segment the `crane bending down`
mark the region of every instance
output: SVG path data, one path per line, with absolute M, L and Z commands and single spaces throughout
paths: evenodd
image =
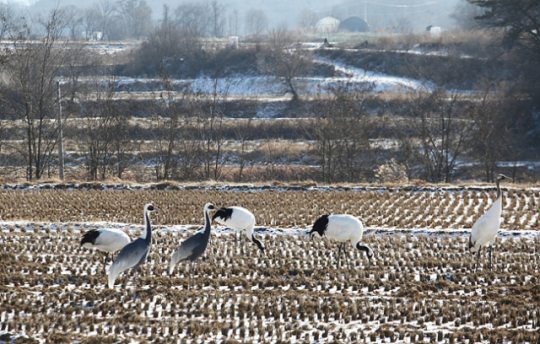
M 260 250 L 264 253 L 265 251 L 265 246 L 254 236 L 255 217 L 250 211 L 242 207 L 235 206 L 231 207 L 223 207 L 217 210 L 212 219 L 221 224 L 229 227 L 235 230 L 244 230 L 248 239 L 254 242 Z
M 134 241 L 125 246 L 120 252 L 110 268 L 108 279 L 108 284 L 109 288 L 113 289 L 115 280 L 119 274 L 131 268 L 135 268 L 137 271 L 141 264 L 145 263 L 147 257 L 152 243 L 152 230 L 149 215 L 149 213 L 156 210 L 152 204 L 147 204 L 144 209 L 144 213 L 145 227 L 141 236 Z M 134 277 L 134 283 L 135 281 L 135 275 Z
M 370 247 L 360 244 L 363 234 L 363 226 L 360 220 L 350 215 L 323 215 L 313 224 L 313 229 L 308 233 L 312 239 L 316 234 L 320 237 L 326 237 L 340 242 L 337 264 L 337 268 L 339 269 L 339 261 L 342 248 L 345 250 L 344 245 L 348 240 L 355 248 L 361 251 L 365 251 L 370 264 L 371 266 L 371 259 L 374 254 Z M 348 257 L 346 253 L 345 254 L 348 260 Z
M 192 273 L 192 263 L 203 254 L 207 247 L 211 230 L 211 223 L 209 215 L 209 211 L 215 209 L 215 207 L 209 203 L 204 206 L 204 230 L 197 233 L 184 241 L 173 255 L 169 264 L 169 275 L 172 275 L 172 273 L 176 264 L 183 261 L 189 260 L 189 277 L 188 288 L 191 289 Z
M 106 265 L 108 260 L 109 254 L 118 251 L 131 242 L 130 237 L 124 232 L 118 229 L 110 228 L 103 228 L 105 229 L 94 230 L 90 230 L 84 233 L 80 245 L 85 248 L 92 248 L 106 253 L 103 272 L 105 275 L 106 271 Z
M 500 225 L 500 219 L 502 211 L 502 195 L 500 187 L 500 181 L 509 178 L 504 175 L 499 174 L 496 179 L 497 195 L 496 199 L 488 211 L 478 219 L 472 227 L 469 239 L 469 249 L 471 253 L 477 252 L 477 258 L 475 272 L 476 274 L 478 266 L 481 248 L 489 245 L 489 265 L 492 270 L 492 246 L 495 242 Z

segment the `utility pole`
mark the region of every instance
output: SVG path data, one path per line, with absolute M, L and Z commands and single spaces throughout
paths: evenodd
M 57 105 L 58 109 L 57 114 L 58 136 L 58 154 L 59 162 L 58 160 L 59 166 L 59 176 L 60 180 L 64 181 L 64 166 L 63 143 L 62 125 L 61 120 L 61 106 L 60 87 L 60 83 L 61 82 L 57 81 Z

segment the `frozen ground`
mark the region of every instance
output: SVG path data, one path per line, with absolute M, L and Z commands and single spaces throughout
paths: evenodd
M 481 257 L 478 275 L 473 273 L 474 259 L 466 252 L 467 231 L 442 230 L 437 232 L 400 229 L 369 228 L 363 241 L 375 250 L 375 258 L 369 263 L 362 253 L 348 247 L 337 270 L 337 244 L 324 240 L 310 241 L 303 236 L 307 228 L 257 228 L 257 234 L 268 250 L 263 256 L 254 245 L 242 238 L 238 244 L 232 231 L 222 227 L 214 228 L 207 254 L 197 263 L 194 290 L 187 290 L 187 266 L 181 263 L 171 277 L 166 273 L 167 263 L 178 244 L 200 229 L 200 224 L 181 226 L 155 226 L 151 254 L 140 275 L 136 292 L 129 276 L 126 286 L 120 277 L 113 291 L 105 287 L 102 254 L 79 248 L 80 232 L 110 226 L 125 230 L 133 237 L 139 235 L 142 225 L 114 223 L 81 223 L 59 224 L 18 222 L 1 224 L 0 239 L 3 270 L 0 297 L 0 341 L 31 338 L 41 343 L 101 341 L 156 342 L 213 343 L 227 341 L 279 343 L 387 342 L 489 343 L 498 338 L 506 342 L 535 343 L 538 337 L 538 308 L 528 301 L 537 299 L 539 237 L 536 232 L 503 232 L 494 250 L 494 269 L 487 269 L 487 257 Z
M 33 340 L 43 343 L 120 342 L 143 343 L 171 342 L 194 343 L 250 342 L 263 343 L 386 343 L 390 342 L 409 343 L 427 342 L 446 343 L 538 343 L 540 325 L 538 281 L 540 277 L 538 216 L 539 188 L 505 188 L 503 226 L 493 250 L 493 269 L 489 269 L 487 254 L 480 255 L 478 274 L 474 273 L 476 257 L 468 252 L 468 226 L 491 204 L 494 194 L 493 186 L 447 187 L 443 188 L 406 186 L 399 188 L 368 186 L 357 187 L 213 186 L 172 186 L 164 184 L 147 187 L 133 186 L 51 185 L 0 189 L 0 341 Z M 142 204 L 152 201 L 161 211 L 152 215 L 153 243 L 148 260 L 141 270 L 136 289 L 129 273 L 117 279 L 114 290 L 106 289 L 103 271 L 103 254 L 80 248 L 81 235 L 86 230 L 113 227 L 126 231 L 133 239 L 141 234 Z M 214 227 L 208 249 L 195 267 L 195 290 L 187 290 L 187 264 L 180 264 L 172 275 L 167 274 L 168 261 L 181 242 L 202 228 L 202 204 L 210 201 L 217 205 L 238 204 L 249 207 L 257 216 L 256 234 L 266 247 L 264 254 L 242 236 L 238 242 L 234 232 L 224 227 Z M 338 268 L 337 243 L 322 239 L 309 240 L 305 234 L 319 214 L 345 212 L 361 216 L 367 228 L 362 242 L 373 249 L 375 256 L 370 262 L 363 253 L 347 245 Z

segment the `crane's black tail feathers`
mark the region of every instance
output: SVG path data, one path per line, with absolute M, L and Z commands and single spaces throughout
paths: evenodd
M 222 207 L 216 211 L 212 217 L 212 221 L 219 217 L 220 218 L 224 221 L 226 221 L 231 218 L 233 210 L 232 208 L 228 208 Z
M 95 243 L 95 241 L 99 235 L 100 234 L 98 230 L 92 230 L 85 232 L 83 235 L 80 245 L 81 246 L 86 243 L 91 243 L 93 246 Z

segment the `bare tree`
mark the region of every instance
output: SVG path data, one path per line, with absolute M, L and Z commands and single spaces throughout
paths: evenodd
M 260 51 L 258 58 L 258 66 L 264 72 L 275 77 L 278 82 L 283 86 L 283 93 L 288 93 L 292 94 L 292 102 L 299 100 L 298 87 L 296 80 L 300 75 L 307 72 L 313 68 L 312 55 L 310 51 L 304 50 L 293 46 L 294 39 L 291 33 L 284 29 L 270 30 L 269 37 L 269 43 L 267 49 Z
M 12 35 L 14 49 L 6 49 L 7 58 L 4 70 L 9 80 L 7 87 L 13 96 L 8 99 L 13 116 L 23 120 L 25 132 L 24 139 L 24 147 L 21 152 L 27 162 L 26 176 L 28 180 L 40 179 L 53 154 L 57 141 L 56 108 L 56 83 L 55 78 L 60 74 L 60 70 L 70 58 L 69 49 L 65 49 L 65 44 L 58 40 L 61 30 L 59 10 L 53 10 L 45 23 L 42 38 L 38 43 L 30 42 L 28 38 L 32 36 L 29 25 L 25 25 L 25 30 Z
M 101 16 L 99 9 L 95 5 L 90 8 L 85 9 L 82 15 L 82 19 L 81 24 L 85 31 L 85 39 L 88 40 L 94 39 L 94 34 L 100 30 Z
M 68 111 L 77 112 L 79 105 L 76 100 L 79 93 L 84 91 L 84 83 L 80 82 L 81 78 L 90 70 L 98 70 L 97 64 L 98 64 L 97 58 L 89 54 L 86 46 L 83 42 L 82 44 L 70 43 L 70 58 L 63 67 L 64 67 L 67 73 L 64 73 L 62 83 L 62 96 L 69 99 L 64 106 L 68 105 L 66 110 L 65 107 L 62 111 Z
M 401 33 L 412 32 L 413 28 L 412 24 L 408 18 L 401 16 L 403 17 L 398 17 L 392 25 L 392 27 L 393 31 Z
M 216 0 L 213 0 L 210 5 L 211 9 L 211 22 L 213 29 L 213 36 L 219 38 L 223 37 L 225 28 L 226 14 L 226 6 Z
M 319 18 L 319 17 L 315 11 L 310 8 L 304 8 L 301 13 L 300 15 L 299 22 L 299 26 L 304 29 L 307 30 L 312 30 L 315 26 Z
M 176 23 L 170 19 L 168 6 L 164 6 L 163 18 L 158 26 L 150 32 L 149 36 L 133 54 L 134 58 L 130 67 L 134 69 L 134 73 L 141 73 L 158 76 L 163 74 L 172 75 L 178 72 L 182 62 L 185 58 L 194 55 L 196 51 L 200 51 L 201 47 L 200 37 L 192 36 L 183 34 Z
M 370 179 L 373 174 L 372 166 L 374 165 L 375 151 L 370 147 L 369 140 L 373 134 L 374 122 L 364 109 L 366 96 L 372 89 L 373 85 L 368 83 L 354 86 L 351 82 L 325 87 L 318 95 L 315 108 L 316 118 L 307 123 L 307 132 L 314 141 L 314 149 L 321 168 L 322 181 L 326 183 L 341 182 L 356 182 Z
M 222 150 L 223 140 L 223 128 L 225 111 L 224 105 L 231 83 L 229 78 L 224 77 L 224 68 L 214 56 L 213 66 L 214 66 L 210 79 L 212 83 L 212 92 L 207 95 L 201 95 L 199 102 L 200 107 L 197 112 L 202 148 L 203 171 L 205 179 L 221 180 L 224 162 L 224 155 Z
M 458 160 L 464 152 L 474 124 L 472 120 L 466 118 L 465 113 L 459 106 L 461 95 L 455 92 L 448 93 L 440 88 L 428 93 L 418 93 L 403 113 L 414 122 L 413 126 L 417 131 L 420 147 L 415 153 L 419 162 L 423 167 L 426 179 L 436 183 L 452 181 Z
M 100 79 L 95 80 L 93 86 L 93 100 L 87 103 L 82 109 L 83 123 L 82 129 L 80 134 L 76 135 L 79 146 L 85 149 L 85 163 L 88 174 L 90 180 L 106 179 L 108 175 L 114 174 L 120 178 L 127 165 L 126 151 L 130 149 L 130 143 L 128 130 L 130 109 L 122 109 L 114 99 L 115 93 L 114 88 L 115 78 L 110 75 L 104 85 Z
M 117 5 L 118 10 L 127 27 L 127 35 L 139 39 L 144 35 L 146 35 L 151 30 L 152 24 L 151 20 L 152 10 L 148 5 L 145 0 L 118 0 Z
M 497 107 L 497 103 L 493 96 L 489 95 L 489 89 L 486 89 L 475 98 L 480 100 L 478 103 L 474 102 L 470 104 L 469 109 L 470 114 L 475 122 L 475 129 L 471 136 L 471 144 L 473 148 L 473 154 L 482 162 L 486 179 L 489 182 L 493 182 L 496 171 L 497 163 L 502 155 L 503 139 L 505 135 L 502 135 L 499 127 L 502 123 L 498 120 L 500 117 L 500 113 Z
M 250 140 L 252 140 L 253 122 L 251 118 L 241 120 L 240 125 L 236 129 L 236 134 L 239 139 L 240 143 L 240 147 L 237 153 L 239 161 L 239 169 L 238 174 L 236 180 L 238 182 L 242 182 L 244 167 L 245 169 L 246 162 L 248 162 L 249 148 Z
M 419 165 L 418 153 L 419 141 L 414 134 L 416 131 L 416 124 L 409 121 L 398 121 L 393 121 L 394 126 L 393 131 L 398 143 L 398 154 L 396 154 L 396 161 L 399 165 L 404 166 L 405 172 L 409 181 L 413 180 L 418 174 L 417 168 Z M 396 122 L 400 123 L 396 126 Z
M 185 137 L 186 129 L 183 136 L 183 128 L 189 127 L 189 119 L 193 93 L 189 85 L 184 85 L 179 93 L 174 91 L 172 83 L 167 74 L 162 73 L 161 80 L 164 88 L 156 104 L 155 112 L 157 120 L 155 135 L 157 157 L 159 164 L 156 170 L 158 180 L 168 180 L 173 179 L 179 175 L 178 168 L 182 165 L 179 161 L 186 156 L 179 155 L 180 139 L 195 141 L 195 136 Z M 193 175 L 184 169 L 182 174 Z M 195 131 L 192 128 L 191 132 Z
M 77 36 L 78 29 L 81 27 L 84 19 L 84 17 L 81 13 L 80 9 L 73 5 L 69 5 L 62 8 L 62 12 L 65 19 L 66 27 L 69 31 L 69 36 L 70 34 L 71 39 L 75 39 Z
M 186 3 L 179 5 L 175 11 L 176 23 L 181 33 L 185 36 L 199 38 L 207 34 L 211 21 L 211 10 L 208 4 L 192 2 L 190 3 Z
M 229 23 L 229 34 L 235 36 L 239 35 L 240 29 L 239 11 L 236 9 L 235 10 L 234 9 L 230 15 L 229 13 L 228 25 Z
M 100 0 L 99 2 L 94 4 L 91 8 L 91 15 L 93 19 L 98 21 L 98 30 L 102 33 L 101 40 L 110 39 L 111 31 L 111 27 L 113 26 L 113 22 L 117 19 L 116 16 L 117 9 L 116 4 L 113 0 Z
M 251 8 L 246 12 L 245 19 L 245 26 L 246 34 L 257 37 L 264 33 L 268 26 L 268 19 L 265 13 L 261 10 Z
M 15 14 L 14 11 L 9 3 L 0 2 L 0 40 L 4 39 L 4 36 L 14 29 L 13 27 L 15 18 Z

